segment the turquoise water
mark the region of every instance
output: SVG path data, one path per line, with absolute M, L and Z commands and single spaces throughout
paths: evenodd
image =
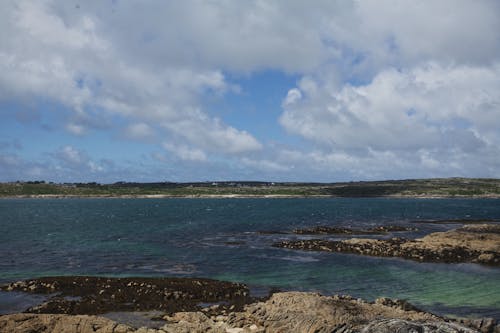
M 248 283 L 256 293 L 275 287 L 285 290 L 319 291 L 325 294 L 343 293 L 371 300 L 382 296 L 405 299 L 422 308 L 447 315 L 492 316 L 500 319 L 500 269 L 472 264 L 442 264 L 420 263 L 394 258 L 375 258 L 344 254 L 305 252 L 274 248 L 270 246 L 273 242 L 285 239 L 308 237 L 289 234 L 261 234 L 257 232 L 271 230 L 288 231 L 294 228 L 328 225 L 363 227 L 387 224 L 402 224 L 417 227 L 419 231 L 399 235 L 411 237 L 454 228 L 453 224 L 431 224 L 417 221 L 451 219 L 500 219 L 500 200 L 489 199 L 314 199 L 0 199 L 0 282 L 51 275 L 166 276 L 187 276 L 206 277 Z M 4 300 L 4 308 L 8 307 L 5 294 L 0 294 L 0 304 Z

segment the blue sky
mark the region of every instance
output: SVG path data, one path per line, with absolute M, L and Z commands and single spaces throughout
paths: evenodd
M 440 177 L 500 177 L 500 5 L 498 1 L 393 1 L 212 1 L 93 1 L 77 2 L 50 0 L 1 2 L 0 8 L 0 181 L 43 180 L 59 182 L 84 181 L 194 181 L 213 180 L 334 181 Z

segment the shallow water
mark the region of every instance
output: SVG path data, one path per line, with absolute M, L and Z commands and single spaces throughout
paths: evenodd
M 258 232 L 272 230 L 283 231 L 319 225 L 345 226 L 365 228 L 386 224 L 399 224 L 417 227 L 419 231 L 394 234 L 414 238 L 430 232 L 456 228 L 456 224 L 414 223 L 418 221 L 453 219 L 500 219 L 500 200 L 492 199 L 315 199 L 0 199 L 0 282 L 52 275 L 163 276 L 187 276 L 206 277 L 248 283 L 256 293 L 275 286 L 284 290 L 314 290 L 325 294 L 342 293 L 371 300 L 382 296 L 405 299 L 424 309 L 448 315 L 473 316 L 492 316 L 500 319 L 500 269 L 472 264 L 443 264 L 419 263 L 396 258 L 376 258 L 342 254 L 295 251 L 270 247 L 273 242 L 293 238 L 311 238 L 316 236 L 285 234 L 262 234 Z M 9 308 L 9 301 L 0 292 L 0 301 L 2 308 Z

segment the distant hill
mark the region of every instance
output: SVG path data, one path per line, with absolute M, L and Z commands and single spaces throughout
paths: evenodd
M 81 196 L 115 197 L 142 196 L 190 197 L 219 196 L 299 196 L 312 197 L 319 196 L 344 197 L 500 197 L 500 179 L 452 178 L 442 178 L 440 179 L 422 179 L 325 183 L 275 182 L 243 181 L 201 182 L 188 182 L 184 183 L 168 182 L 143 183 L 127 182 L 119 182 L 111 184 L 87 183 L 69 183 L 59 184 L 40 181 L 0 183 L 0 197 Z

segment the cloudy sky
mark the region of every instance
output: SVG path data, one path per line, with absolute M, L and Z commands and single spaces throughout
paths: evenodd
M 500 177 L 500 1 L 460 0 L 421 1 L 389 0 L 337 1 L 330 0 L 208 1 L 140 1 L 4 0 L 0 2 L 0 181 L 26 180 L 69 181 L 193 181 L 216 180 L 331 181 L 465 176 L 470 177 Z

